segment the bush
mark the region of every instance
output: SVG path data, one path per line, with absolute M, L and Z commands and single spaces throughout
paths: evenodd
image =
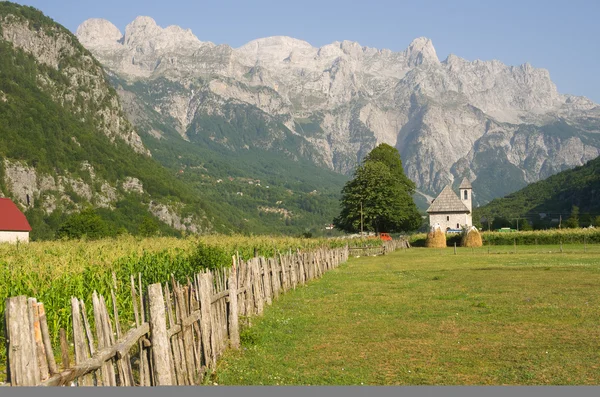
M 212 270 L 227 267 L 231 264 L 233 254 L 223 248 L 215 246 L 211 246 L 203 243 L 200 243 L 194 253 L 189 258 L 191 266 L 195 269 L 208 269 Z
M 84 237 L 84 236 L 90 239 L 97 239 L 109 236 L 109 228 L 102 218 L 91 209 L 88 209 L 70 216 L 59 228 L 57 232 L 57 237 L 62 238 L 75 239 Z

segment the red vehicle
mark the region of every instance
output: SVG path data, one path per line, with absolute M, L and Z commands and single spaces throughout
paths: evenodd
M 380 233 L 380 239 L 384 241 L 392 241 L 392 237 L 387 233 Z

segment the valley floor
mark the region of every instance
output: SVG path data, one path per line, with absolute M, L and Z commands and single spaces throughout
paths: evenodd
M 242 350 L 228 352 L 220 361 L 211 382 L 216 384 L 252 385 L 495 385 L 600 384 L 600 246 L 570 245 L 561 254 L 558 246 L 517 247 L 517 253 L 511 253 L 514 247 L 494 247 L 489 255 L 486 247 L 475 250 L 459 248 L 455 256 L 452 248 L 442 250 L 418 248 L 396 252 L 388 256 L 352 259 L 346 264 L 304 287 L 288 293 L 266 310 L 264 317 L 252 319 L 254 325 L 242 332 Z

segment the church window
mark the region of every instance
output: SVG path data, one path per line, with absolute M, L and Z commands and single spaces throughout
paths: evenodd
M 457 227 L 455 228 L 460 229 L 460 226 L 457 222 Z
M 447 221 L 449 221 L 449 216 L 447 216 Z
M 468 200 L 468 193 L 466 189 L 464 192 L 464 200 Z

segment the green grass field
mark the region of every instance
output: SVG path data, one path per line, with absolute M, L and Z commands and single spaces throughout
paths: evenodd
M 396 252 L 386 257 L 367 257 L 354 259 L 306 286 L 288 293 L 267 309 L 264 316 L 252 320 L 253 326 L 242 331 L 242 350 L 228 352 L 220 361 L 211 383 L 237 385 L 493 385 L 600 384 L 600 246 L 568 245 L 560 252 L 560 245 L 519 247 L 499 246 L 474 250 L 459 248 L 455 256 L 452 247 L 442 250 L 418 248 Z

